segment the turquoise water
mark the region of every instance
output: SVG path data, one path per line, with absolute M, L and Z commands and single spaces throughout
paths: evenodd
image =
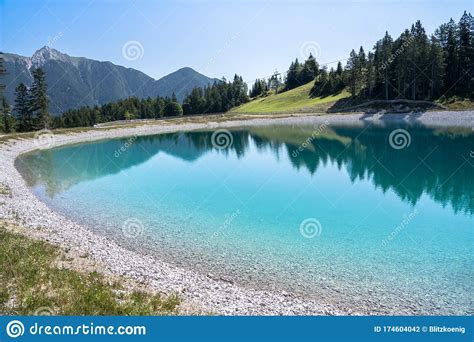
M 464 314 L 473 312 L 472 294 L 473 290 L 474 166 L 474 135 L 471 129 L 432 129 L 413 126 L 320 126 L 298 125 L 250 127 L 230 130 L 232 145 L 221 149 L 213 140 L 213 132 L 193 132 L 110 140 L 58 148 L 29 154 L 18 160 L 17 164 L 36 195 L 54 209 L 127 247 L 158 256 L 168 262 L 249 287 L 290 291 L 302 296 L 320 299 L 342 307 L 374 313 Z M 405 129 L 410 139 L 403 148 L 392 148 L 390 136 L 394 129 Z

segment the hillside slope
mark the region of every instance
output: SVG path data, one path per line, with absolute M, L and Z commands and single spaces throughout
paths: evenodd
M 348 92 L 344 91 L 336 95 L 328 96 L 323 98 L 319 97 L 313 98 L 308 95 L 313 85 L 313 81 L 306 84 L 288 91 L 277 94 L 272 94 L 265 97 L 259 97 L 231 110 L 231 112 L 242 113 L 252 113 L 257 114 L 286 112 L 284 113 L 296 113 L 315 112 L 326 111 L 332 104 L 341 99 L 349 96 Z

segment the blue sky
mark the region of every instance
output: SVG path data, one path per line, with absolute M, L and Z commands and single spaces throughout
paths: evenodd
M 465 10 L 473 12 L 474 1 L 447 0 L 443 1 L 366 1 L 273 1 L 245 0 L 197 1 L 93 0 L 63 1 L 1 0 L 1 50 L 29 56 L 40 47 L 47 45 L 73 56 L 82 56 L 99 60 L 104 60 L 140 70 L 157 79 L 186 65 L 212 77 L 231 77 L 235 73 L 241 74 L 246 81 L 269 75 L 276 69 L 283 72 L 295 57 L 301 58 L 309 51 L 314 51 L 321 63 L 347 58 L 351 48 L 357 49 L 362 44 L 367 51 L 388 30 L 393 37 L 397 36 L 417 19 L 421 20 L 428 33 L 452 17 L 457 21 Z M 126 42 L 138 42 L 139 58 L 123 50 Z

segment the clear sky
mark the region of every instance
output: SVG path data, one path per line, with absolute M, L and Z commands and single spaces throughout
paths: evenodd
M 231 77 L 235 73 L 241 74 L 246 81 L 272 74 L 274 70 L 284 71 L 295 57 L 301 58 L 309 51 L 315 51 L 319 61 L 323 63 L 346 58 L 352 48 L 357 49 L 362 45 L 368 50 L 387 30 L 394 38 L 419 18 L 429 34 L 452 16 L 457 22 L 465 9 L 473 13 L 473 0 L 417 1 L 367 1 L 324 1 L 204 0 L 161 1 L 141 0 L 54 0 L 50 1 L 32 0 L 1 0 L 1 51 L 29 56 L 42 46 L 47 45 L 73 56 L 81 56 L 99 60 L 104 60 L 140 70 L 157 79 L 186 65 L 210 77 Z M 130 50 L 124 49 L 126 42 L 138 42 L 139 55 L 133 55 L 133 43 L 129 43 Z

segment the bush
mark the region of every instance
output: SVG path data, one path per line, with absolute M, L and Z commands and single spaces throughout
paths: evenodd
M 183 110 L 180 104 L 176 102 L 171 102 L 167 104 L 164 109 L 164 115 L 167 116 L 182 116 L 183 114 Z

